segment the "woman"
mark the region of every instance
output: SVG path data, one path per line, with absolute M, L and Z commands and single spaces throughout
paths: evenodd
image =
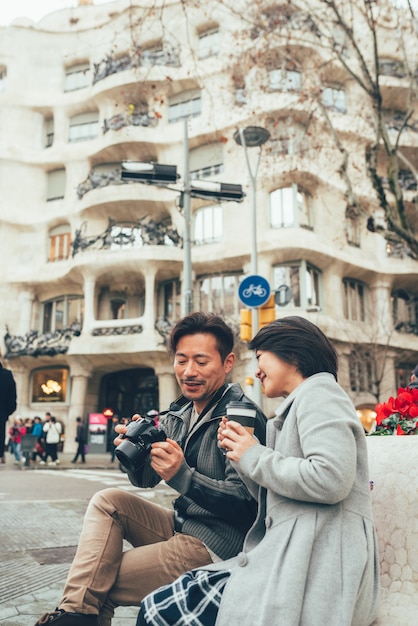
M 176 621 L 192 625 L 241 626 L 369 626 L 376 617 L 379 569 L 370 497 L 366 442 L 364 432 L 351 401 L 337 382 L 337 356 L 331 344 L 319 328 L 303 318 L 291 316 L 273 322 L 259 331 L 249 346 L 256 354 L 258 365 L 256 376 L 260 379 L 267 397 L 285 397 L 267 426 L 267 445 L 263 446 L 237 423 L 223 420 L 217 439 L 260 504 L 257 519 L 247 535 L 242 552 L 233 559 L 185 574 L 174 583 L 147 596 L 143 601 L 138 624 L 172 624 Z

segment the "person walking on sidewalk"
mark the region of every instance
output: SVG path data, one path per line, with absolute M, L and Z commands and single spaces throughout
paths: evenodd
M 59 464 L 58 453 L 58 444 L 60 440 L 60 436 L 62 431 L 61 424 L 57 422 L 55 417 L 51 416 L 48 422 L 44 424 L 43 430 L 45 434 L 46 447 L 45 452 L 45 462 L 50 455 L 51 460 L 47 465 L 55 465 Z
M 0 360 L 0 463 L 5 464 L 5 450 L 6 428 L 6 423 L 9 417 L 16 409 L 17 404 L 16 385 L 12 372 L 4 367 Z
M 83 422 L 81 417 L 77 417 L 76 420 L 77 425 L 76 436 L 75 441 L 79 444 L 75 455 L 71 462 L 72 463 L 76 463 L 80 455 L 81 457 L 81 462 L 85 464 L 85 455 L 86 437 L 85 433 L 86 431 L 85 426 Z
M 180 494 L 174 503 L 174 510 L 167 509 L 125 490 L 109 488 L 96 493 L 88 506 L 76 554 L 69 572 L 62 597 L 56 610 L 41 617 L 34 626 L 110 626 L 115 606 L 139 606 L 144 596 L 163 584 L 171 582 L 187 570 L 234 556 L 240 551 L 246 533 L 256 518 L 257 504 L 231 463 L 217 444 L 217 432 L 220 421 L 226 413 L 226 404 L 232 400 L 250 402 L 238 384 L 226 382 L 235 362 L 233 332 L 220 317 L 209 313 L 195 312 L 178 321 L 170 333 L 169 351 L 174 357 L 174 370 L 182 395 L 165 411 L 160 413 L 160 426 L 167 435 L 167 440 L 154 442 L 145 463 L 135 470 L 127 472 L 131 482 L 137 487 L 153 487 L 163 480 Z M 257 406 L 255 436 L 265 444 L 266 417 Z M 127 427 L 119 424 L 115 430 L 121 435 L 126 433 Z M 123 551 L 124 539 L 131 543 L 132 549 Z

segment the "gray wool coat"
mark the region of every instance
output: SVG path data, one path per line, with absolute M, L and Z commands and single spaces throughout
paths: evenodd
M 224 591 L 215 626 L 369 626 L 377 616 L 379 565 L 371 505 L 366 441 L 363 429 L 350 400 L 331 374 L 319 373 L 306 379 L 283 402 L 267 426 L 267 446 L 256 445 L 247 450 L 241 458 L 237 467 L 250 490 L 258 496 L 259 508 L 258 517 L 247 535 L 243 550 L 233 559 L 208 566 L 210 570 L 233 569 Z

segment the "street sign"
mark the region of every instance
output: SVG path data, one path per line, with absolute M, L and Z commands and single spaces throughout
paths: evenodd
M 246 277 L 239 285 L 238 294 L 241 301 L 246 306 L 254 308 L 259 307 L 266 303 L 270 296 L 270 286 L 268 282 L 264 277 L 255 274 Z

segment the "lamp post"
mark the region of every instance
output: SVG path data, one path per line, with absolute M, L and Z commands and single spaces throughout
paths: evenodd
M 250 181 L 250 189 L 251 193 L 250 198 L 251 220 L 251 255 L 250 260 L 251 268 L 251 272 L 254 276 L 258 273 L 257 238 L 256 199 L 256 181 L 261 155 L 262 147 L 266 141 L 270 138 L 270 134 L 266 129 L 256 126 L 249 126 L 247 127 L 238 129 L 233 136 L 236 143 L 244 148 L 245 157 Z M 259 147 L 258 157 L 254 171 L 252 170 L 247 149 L 252 147 Z M 259 380 L 254 378 L 254 384 L 253 388 L 254 400 L 258 405 L 261 405 L 261 385 Z M 259 320 L 258 309 L 255 306 L 252 310 L 252 337 L 258 332 Z M 254 361 L 255 369 L 257 369 L 257 363 L 254 356 Z

